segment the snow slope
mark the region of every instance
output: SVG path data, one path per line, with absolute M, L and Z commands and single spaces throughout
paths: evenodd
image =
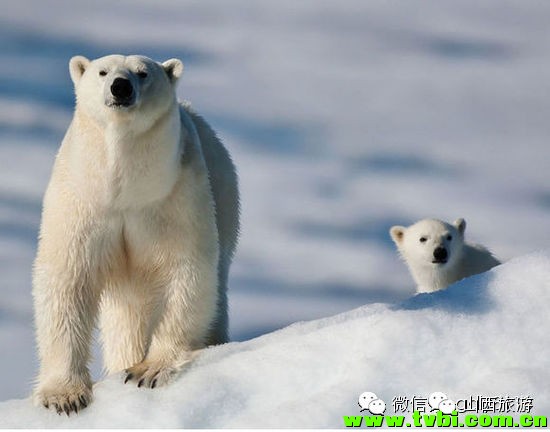
M 31 406 L 29 400 L 17 400 L 0 403 L 0 427 L 104 427 L 239 428 L 285 427 L 306 428 L 343 427 L 342 415 L 358 415 L 357 397 L 364 391 L 373 391 L 390 406 L 393 396 L 429 395 L 433 391 L 442 391 L 455 400 L 475 395 L 494 396 L 532 396 L 534 404 L 533 414 L 550 415 L 550 313 L 550 250 L 518 258 L 487 273 L 464 280 L 441 292 L 419 295 L 394 306 L 379 304 L 365 306 L 336 316 L 315 321 L 298 323 L 279 331 L 246 342 L 234 343 L 206 350 L 197 361 L 175 384 L 161 389 L 147 390 L 123 384 L 122 377 L 114 376 L 96 385 L 96 400 L 88 409 L 71 418 Z
M 243 231 L 230 281 L 231 335 L 240 342 L 279 329 L 293 322 L 329 316 L 375 302 L 395 304 L 414 292 L 414 284 L 387 233 L 393 224 L 407 225 L 423 217 L 466 218 L 468 238 L 491 248 L 504 261 L 548 246 L 550 239 L 550 190 L 548 186 L 550 122 L 550 2 L 539 0 L 424 0 L 418 1 L 370 0 L 184 1 L 162 0 L 96 0 L 92 2 L 65 0 L 1 0 L 0 25 L 0 335 L 2 382 L 0 400 L 26 397 L 37 369 L 32 325 L 31 274 L 42 199 L 56 151 L 69 122 L 74 103 L 67 63 L 73 54 L 93 57 L 114 53 L 142 53 L 159 60 L 177 56 L 186 63 L 178 95 L 189 100 L 210 121 L 231 151 L 239 170 L 243 203 Z M 98 353 L 93 368 L 97 379 L 102 359 Z

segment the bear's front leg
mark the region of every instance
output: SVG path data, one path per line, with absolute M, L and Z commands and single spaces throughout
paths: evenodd
M 33 396 L 34 403 L 67 415 L 86 407 L 92 401 L 92 383 L 87 365 L 90 357 L 90 342 L 100 294 L 91 276 L 94 265 L 90 257 L 90 234 L 84 232 L 76 225 L 70 226 L 70 211 L 64 223 L 49 216 L 46 206 L 39 246 L 34 268 L 33 287 L 36 333 L 40 363 L 40 370 Z
M 217 314 L 217 256 L 208 262 L 194 263 L 190 260 L 180 265 L 171 282 L 166 287 L 162 315 L 154 331 L 148 352 L 143 361 L 127 369 L 125 382 L 134 381 L 140 387 L 156 388 L 168 383 L 178 376 L 180 372 L 196 355 L 200 350 L 206 346 L 209 332 Z

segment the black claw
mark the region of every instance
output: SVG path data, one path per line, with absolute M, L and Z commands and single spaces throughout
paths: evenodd
M 47 409 L 49 409 L 49 403 L 47 402 L 43 402 L 43 406 Z
M 72 401 L 71 403 L 71 407 L 74 412 L 77 413 L 78 413 L 78 407 L 75 401 Z
M 70 417 L 70 412 L 71 412 L 69 404 L 65 403 L 63 407 L 64 410 L 68 417 L 69 415 Z
M 54 406 L 55 409 L 58 415 L 60 415 L 63 411 L 63 410 L 59 404 L 55 403 Z
M 133 374 L 132 373 L 128 373 L 128 374 L 125 379 L 124 384 L 128 383 L 127 382 L 133 378 Z
M 155 388 L 157 383 L 157 379 L 155 379 L 152 381 L 151 388 Z
M 145 378 L 142 378 L 138 383 L 138 388 L 141 387 L 144 383 Z
M 81 395 L 79 396 L 79 400 L 81 404 L 84 408 L 87 407 L 88 404 L 85 397 Z

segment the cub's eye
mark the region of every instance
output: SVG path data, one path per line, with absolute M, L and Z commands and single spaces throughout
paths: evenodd
M 448 241 L 451 241 L 452 239 L 452 235 L 448 235 L 447 238 Z
M 140 78 L 146 78 L 148 76 L 147 72 L 143 71 L 139 71 L 138 73 L 137 71 L 137 76 Z
M 427 239 L 426 237 L 422 237 L 418 240 L 422 243 L 424 243 L 428 240 Z
M 105 76 L 107 75 L 107 71 L 103 70 L 102 69 L 99 73 L 100 76 Z

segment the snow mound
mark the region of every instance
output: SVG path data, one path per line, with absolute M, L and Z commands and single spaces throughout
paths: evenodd
M 148 428 L 291 427 L 343 427 L 342 415 L 358 415 L 357 397 L 364 391 L 373 391 L 390 407 L 394 395 L 428 395 L 434 391 L 443 391 L 456 400 L 474 395 L 531 396 L 534 404 L 533 413 L 547 415 L 550 411 L 550 313 L 550 250 L 515 259 L 486 273 L 460 282 L 441 292 L 418 295 L 398 305 L 374 304 L 329 318 L 292 325 L 282 330 L 252 340 L 207 349 L 176 383 L 163 389 L 148 390 L 122 384 L 122 376 L 114 376 L 96 384 L 94 403 L 78 415 L 68 418 L 32 406 L 29 400 L 14 400 L 0 403 L 0 426 L 13 428 L 58 427 Z

